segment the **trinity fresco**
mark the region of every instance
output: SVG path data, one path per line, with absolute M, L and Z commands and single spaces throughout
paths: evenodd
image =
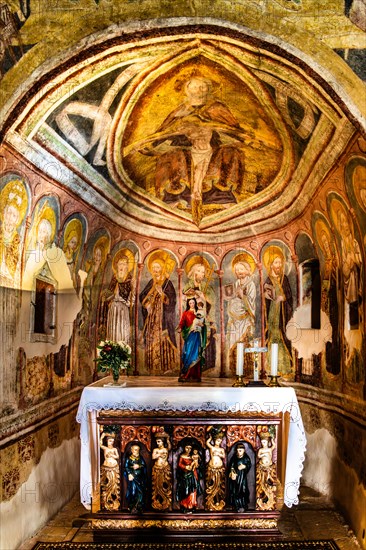
M 164 79 L 159 77 L 147 87 L 137 102 L 128 118 L 123 138 L 122 164 L 132 182 L 173 209 L 189 214 L 195 224 L 199 225 L 203 217 L 219 212 L 239 203 L 269 186 L 279 172 L 284 158 L 283 147 L 279 133 L 258 98 L 243 80 L 218 64 L 210 62 L 202 56 L 179 65 L 165 74 Z

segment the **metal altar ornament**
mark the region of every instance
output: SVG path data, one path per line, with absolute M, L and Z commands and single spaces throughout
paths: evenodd
M 259 353 L 263 353 L 268 351 L 268 347 L 259 347 L 259 341 L 254 339 L 253 347 L 245 348 L 244 353 L 254 353 L 254 359 L 253 380 L 249 381 L 247 385 L 252 386 L 267 386 L 262 380 L 259 380 Z

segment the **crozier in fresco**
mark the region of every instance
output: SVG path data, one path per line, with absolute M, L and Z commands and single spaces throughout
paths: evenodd
M 120 147 L 114 159 L 115 167 L 122 178 L 138 192 L 193 221 L 198 227 L 204 218 L 230 209 L 267 188 L 280 173 L 284 157 L 284 146 L 275 124 L 268 114 L 268 104 L 273 109 L 270 97 L 260 82 L 256 82 L 260 92 L 257 97 L 247 83 L 248 71 L 241 68 L 236 75 L 222 66 L 201 56 L 172 67 L 163 74 L 162 68 L 143 85 L 143 92 L 131 99 L 132 107 L 128 104 L 117 128 L 117 137 Z M 266 109 L 261 102 L 265 97 L 267 101 Z M 255 77 L 250 73 L 251 86 Z
M 141 289 L 139 296 L 143 324 L 142 329 L 142 341 L 144 345 L 144 360 L 140 362 L 147 370 L 148 374 L 156 375 L 167 374 L 177 366 L 177 351 L 175 330 L 176 326 L 176 309 L 177 299 L 175 287 L 171 279 L 177 262 L 169 252 L 162 250 L 156 250 L 150 254 L 146 261 L 146 266 L 148 273 L 148 277 L 141 280 Z
M 289 377 L 293 374 L 293 367 L 292 348 L 291 343 L 286 334 L 286 328 L 293 315 L 294 305 L 294 299 L 293 292 L 289 276 L 289 264 L 286 260 L 286 253 L 284 247 L 277 244 L 271 244 L 262 252 L 262 261 L 266 271 L 266 276 L 264 279 L 263 291 L 265 303 L 265 330 L 266 344 L 270 353 L 273 342 L 278 344 L 279 372 L 282 376 Z M 268 361 L 270 362 L 271 354 L 269 353 Z

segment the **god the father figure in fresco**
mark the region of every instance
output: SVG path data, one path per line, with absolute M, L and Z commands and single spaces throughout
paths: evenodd
M 267 272 L 268 276 L 264 283 L 265 310 L 266 320 L 266 342 L 269 352 L 269 358 L 271 355 L 271 347 L 272 343 L 278 343 L 278 362 L 280 375 L 289 375 L 292 370 L 292 362 L 291 343 L 286 335 L 286 327 L 292 316 L 293 312 L 293 301 L 292 292 L 289 280 L 285 273 L 285 257 L 281 247 L 274 245 L 270 245 L 265 251 L 263 255 L 263 262 Z
M 213 95 L 214 82 L 195 71 L 185 83 L 184 87 L 185 97 L 183 102 L 169 114 L 154 134 L 126 148 L 124 152 L 125 156 L 134 151 L 138 151 L 143 154 L 157 157 L 155 176 L 155 192 L 157 197 L 174 207 L 185 210 L 191 210 L 193 220 L 198 226 L 204 214 L 203 209 L 205 205 L 217 211 L 237 203 L 243 191 L 244 157 L 242 147 L 253 138 L 243 129 L 228 107 Z
M 143 331 L 145 346 L 145 363 L 150 374 L 159 375 L 176 367 L 177 361 L 177 352 L 175 331 L 176 301 L 176 293 L 173 285 L 169 278 L 175 266 L 175 261 L 166 251 L 158 250 L 151 254 L 147 262 L 147 267 L 152 277 L 139 296 L 141 305 L 144 324 Z

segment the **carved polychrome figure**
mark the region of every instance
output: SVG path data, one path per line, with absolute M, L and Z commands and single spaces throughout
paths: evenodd
M 201 458 L 197 448 L 193 447 L 193 443 L 186 442 L 184 449 L 179 456 L 176 475 L 177 479 L 177 483 L 176 498 L 180 506 L 180 510 L 184 513 L 192 512 L 196 510 L 198 505 L 198 498 L 202 493 L 202 488 L 200 482 L 200 474 Z
M 222 445 L 224 434 L 222 428 L 218 430 L 212 427 L 208 427 L 208 437 L 206 441 L 206 445 L 209 450 L 210 455 L 210 459 L 207 465 L 206 476 L 206 505 L 207 509 L 216 511 L 221 510 L 225 507 L 225 450 Z
M 214 337 L 216 332 L 215 315 L 215 306 L 216 302 L 214 289 L 211 283 L 214 272 L 214 266 L 210 267 L 207 259 L 199 255 L 195 255 L 188 260 L 185 269 L 188 279 L 183 288 L 183 300 L 186 305 L 189 298 L 195 298 L 197 303 L 197 307 L 204 319 L 206 328 L 205 347 L 202 351 L 201 366 L 205 365 L 205 369 L 215 367 L 216 359 L 216 342 Z
M 249 498 L 249 490 L 247 478 L 247 475 L 251 467 L 251 461 L 245 449 L 245 445 L 242 443 L 238 443 L 229 464 L 229 477 L 228 486 L 229 504 L 238 512 L 242 512 L 248 510 Z
M 276 474 L 276 466 L 273 460 L 273 453 L 275 449 L 275 440 L 268 431 L 263 430 L 259 434 L 261 446 L 257 453 L 258 462 L 257 463 L 256 482 L 257 490 L 256 488 L 257 496 L 256 501 L 258 510 L 271 510 L 275 509 Z
M 101 477 L 100 481 L 101 485 L 101 502 L 103 508 L 109 511 L 114 511 L 119 509 L 120 503 L 120 484 L 119 461 L 119 454 L 117 449 L 114 445 L 115 439 L 115 434 L 107 434 L 103 432 L 100 438 L 100 446 L 103 451 L 104 456 L 104 460 L 101 466 Z M 107 444 L 104 444 L 105 440 Z
M 207 329 L 202 309 L 198 309 L 196 298 L 191 298 L 187 300 L 187 306 L 181 317 L 179 324 L 179 330 L 182 334 L 184 342 L 182 354 L 182 364 L 180 372 L 179 381 L 185 381 L 190 380 L 201 381 L 201 377 L 202 367 L 204 363 L 204 351 L 206 346 L 207 336 Z
M 172 491 L 172 476 L 171 467 L 168 460 L 171 447 L 169 435 L 163 431 L 161 431 L 156 434 L 156 446 L 152 452 L 153 465 L 152 470 L 152 508 L 159 510 L 166 510 L 171 507 Z
M 146 503 L 147 477 L 147 469 L 145 461 L 140 452 L 140 445 L 136 443 L 131 445 L 130 452 L 125 460 L 124 471 L 124 475 L 127 481 L 126 499 L 128 504 L 129 511 L 140 513 L 144 510 Z

